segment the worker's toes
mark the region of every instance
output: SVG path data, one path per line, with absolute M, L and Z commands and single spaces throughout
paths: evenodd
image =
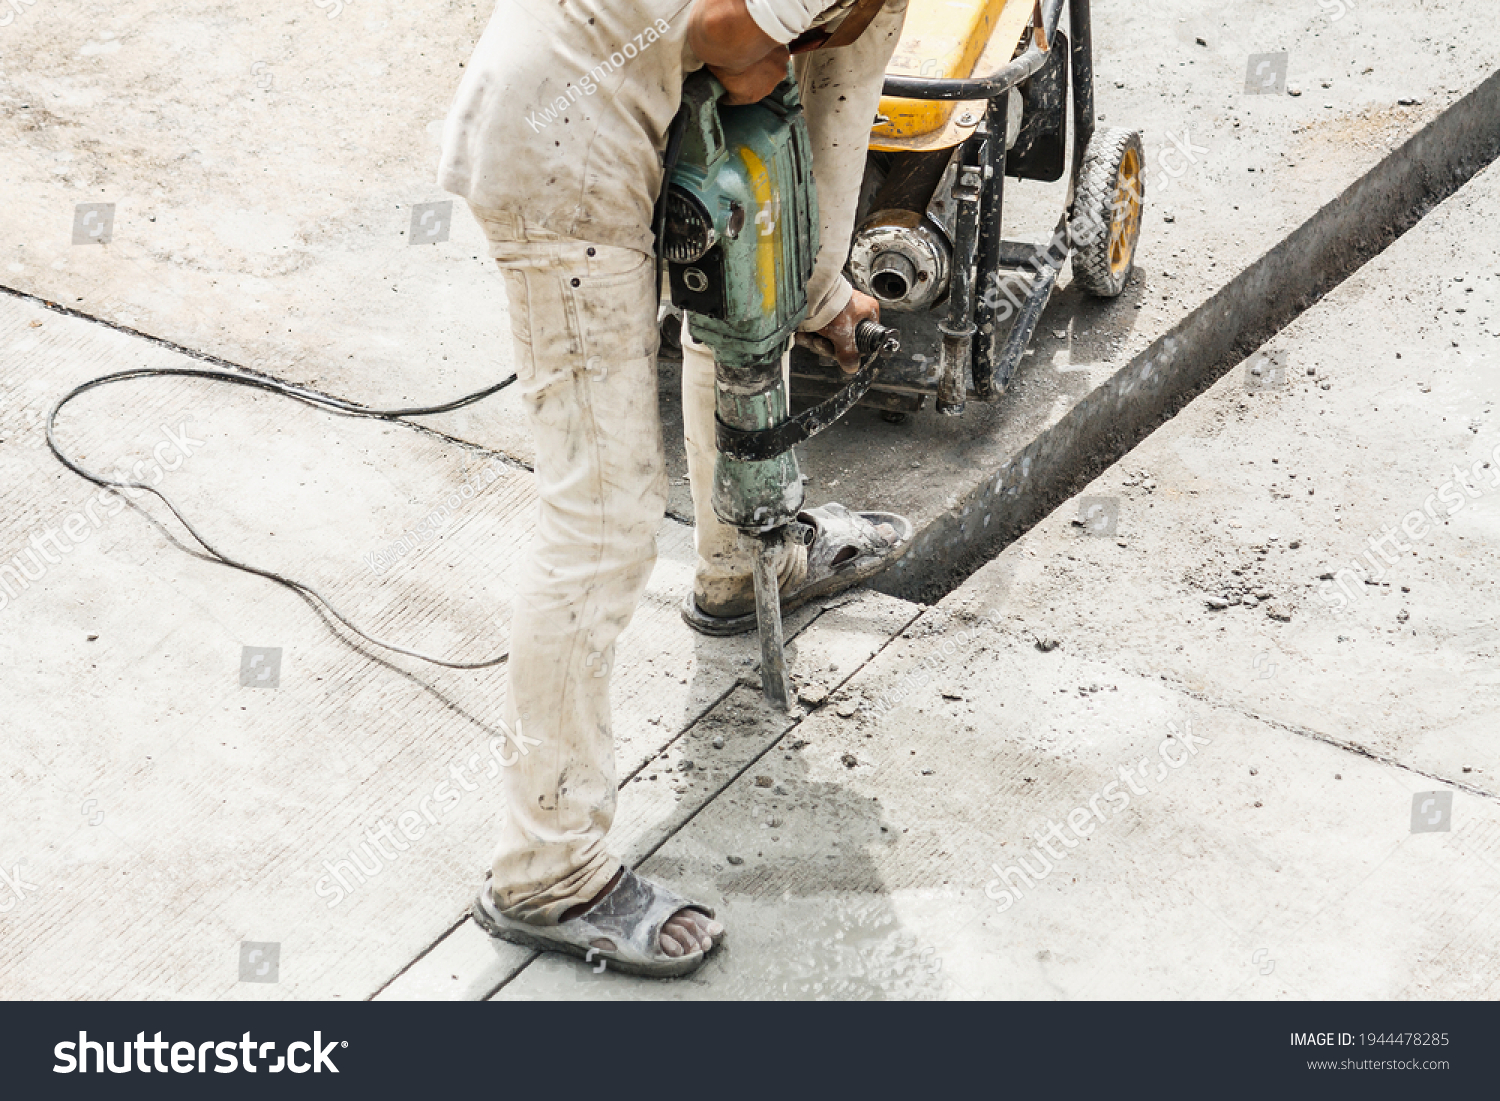
M 672 958 L 678 958 L 697 950 L 697 939 L 690 927 L 681 921 L 678 916 L 674 916 L 663 926 L 659 937 L 659 941 L 662 951 Z
M 660 936 L 661 950 L 674 958 L 700 951 L 706 952 L 712 949 L 714 941 L 723 931 L 722 925 L 693 910 L 683 910 L 674 915 L 663 926 Z

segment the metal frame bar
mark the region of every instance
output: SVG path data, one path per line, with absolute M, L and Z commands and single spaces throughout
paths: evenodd
M 918 100 L 957 100 L 990 99 L 1004 94 L 1040 70 L 1047 60 L 1065 0 L 1045 0 L 1043 12 L 1044 44 L 1035 39 L 1023 54 L 989 77 L 960 79 L 922 78 L 887 76 L 884 83 L 884 95 Z
M 1088 144 L 1092 139 L 1096 126 L 1091 24 L 1091 0 L 1070 0 L 1071 59 L 1074 138 L 1072 150 L 1072 166 L 1068 202 L 1070 216 L 1076 197 L 1076 185 Z
M 948 314 L 938 327 L 942 335 L 940 354 L 940 377 L 936 400 L 937 411 L 943 415 L 959 415 L 964 411 L 967 387 L 964 374 L 971 364 L 976 315 L 975 306 L 976 260 L 980 240 L 986 187 L 985 171 L 989 138 L 982 126 L 962 144 L 952 196 L 957 208 L 950 270 Z
M 1003 210 L 1008 149 L 1007 112 L 1004 99 L 993 99 L 988 104 L 986 124 L 990 137 L 987 142 L 986 179 L 981 210 L 981 230 L 976 275 L 977 294 L 974 307 L 975 337 L 971 346 L 971 372 L 974 391 L 979 400 L 988 402 L 996 399 L 1000 392 L 994 385 L 994 364 L 992 356 L 996 308 L 994 296 L 998 293 L 998 281 L 1003 241 Z

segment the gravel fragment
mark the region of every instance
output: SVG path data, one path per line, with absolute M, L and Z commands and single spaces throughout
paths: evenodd
M 798 689 L 797 696 L 798 701 L 805 706 L 811 708 L 818 707 L 827 702 L 829 695 L 829 689 L 820 683 L 810 682 Z

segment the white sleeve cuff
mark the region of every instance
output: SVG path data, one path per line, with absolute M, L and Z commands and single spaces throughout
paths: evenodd
M 779 44 L 787 44 L 809 29 L 828 4 L 825 0 L 746 0 L 746 11 L 760 29 Z
M 832 322 L 844 309 L 853 297 L 853 288 L 843 274 L 839 272 L 829 287 L 821 294 L 817 300 L 810 303 L 809 315 L 798 328 L 805 332 L 818 332 Z

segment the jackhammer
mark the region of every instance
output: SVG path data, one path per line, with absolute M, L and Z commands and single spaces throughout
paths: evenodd
M 876 377 L 878 356 L 898 350 L 897 332 L 867 320 L 858 325 L 855 338 L 862 358 L 860 370 L 837 394 L 794 417 L 783 364 L 794 334 L 809 312 L 806 289 L 819 248 L 819 221 L 810 142 L 796 82 L 789 67 L 787 79 L 768 97 L 750 106 L 724 103 L 725 88 L 705 69 L 687 79 L 669 150 L 658 247 L 667 264 L 672 303 L 686 314 L 690 335 L 714 351 L 717 455 L 711 499 L 716 516 L 737 529 L 752 560 L 764 695 L 774 706 L 787 711 L 792 695 L 785 655 L 776 564 L 783 544 L 810 544 L 814 530 L 797 520 L 804 499 L 795 447 L 824 429 L 860 400 Z

